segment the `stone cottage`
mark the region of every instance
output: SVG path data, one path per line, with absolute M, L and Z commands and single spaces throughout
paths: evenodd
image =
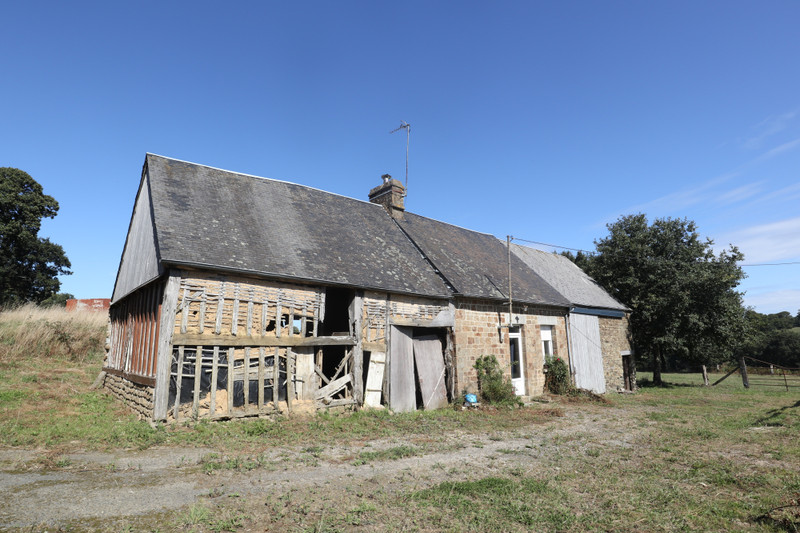
M 475 358 L 487 354 L 497 355 L 520 395 L 533 396 L 544 391 L 543 356 L 551 352 L 571 361 L 575 322 L 581 307 L 623 314 L 598 329 L 604 348 L 599 368 L 576 359 L 574 367 L 578 380 L 584 370 L 612 388 L 624 387 L 622 359 L 628 349 L 626 308 L 581 299 L 540 274 L 523 252 L 488 235 L 405 212 L 403 184 L 386 176 L 364 202 L 288 182 L 256 177 L 147 154 L 113 293 L 105 386 L 147 419 L 229 418 L 345 406 L 388 407 L 397 411 L 442 407 L 464 390 L 476 389 Z

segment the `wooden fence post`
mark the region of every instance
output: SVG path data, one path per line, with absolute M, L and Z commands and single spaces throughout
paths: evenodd
M 749 382 L 747 373 L 747 369 L 744 357 L 740 357 L 740 367 L 742 379 L 743 384 L 746 389 L 749 389 Z
M 702 374 L 703 378 L 704 386 L 709 386 L 709 381 L 707 369 L 705 365 L 702 365 Z

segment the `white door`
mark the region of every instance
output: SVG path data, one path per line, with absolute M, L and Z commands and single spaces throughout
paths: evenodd
M 511 373 L 511 379 L 515 394 L 521 396 L 525 394 L 524 361 L 521 333 L 519 327 L 510 328 L 509 335 L 510 351 Z
M 597 316 L 577 314 L 571 314 L 570 318 L 572 349 L 572 361 L 575 373 L 575 381 L 576 387 L 589 390 L 600 394 L 606 391 L 599 327 L 599 321 Z

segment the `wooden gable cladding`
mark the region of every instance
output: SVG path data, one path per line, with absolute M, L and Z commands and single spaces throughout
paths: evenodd
M 161 305 L 164 287 L 163 282 L 156 282 L 144 287 L 116 303 L 109 311 L 109 334 L 110 348 L 104 368 L 106 372 L 122 376 L 131 381 L 142 385 L 153 386 L 155 381 L 157 359 Z

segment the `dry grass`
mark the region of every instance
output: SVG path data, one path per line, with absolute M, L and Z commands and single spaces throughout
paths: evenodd
M 105 339 L 107 317 L 106 313 L 88 312 L 68 312 L 62 308 L 44 308 L 31 304 L 0 312 L 0 365 L 22 358 L 57 357 L 66 357 L 72 360 L 81 361 L 90 353 L 102 350 Z

